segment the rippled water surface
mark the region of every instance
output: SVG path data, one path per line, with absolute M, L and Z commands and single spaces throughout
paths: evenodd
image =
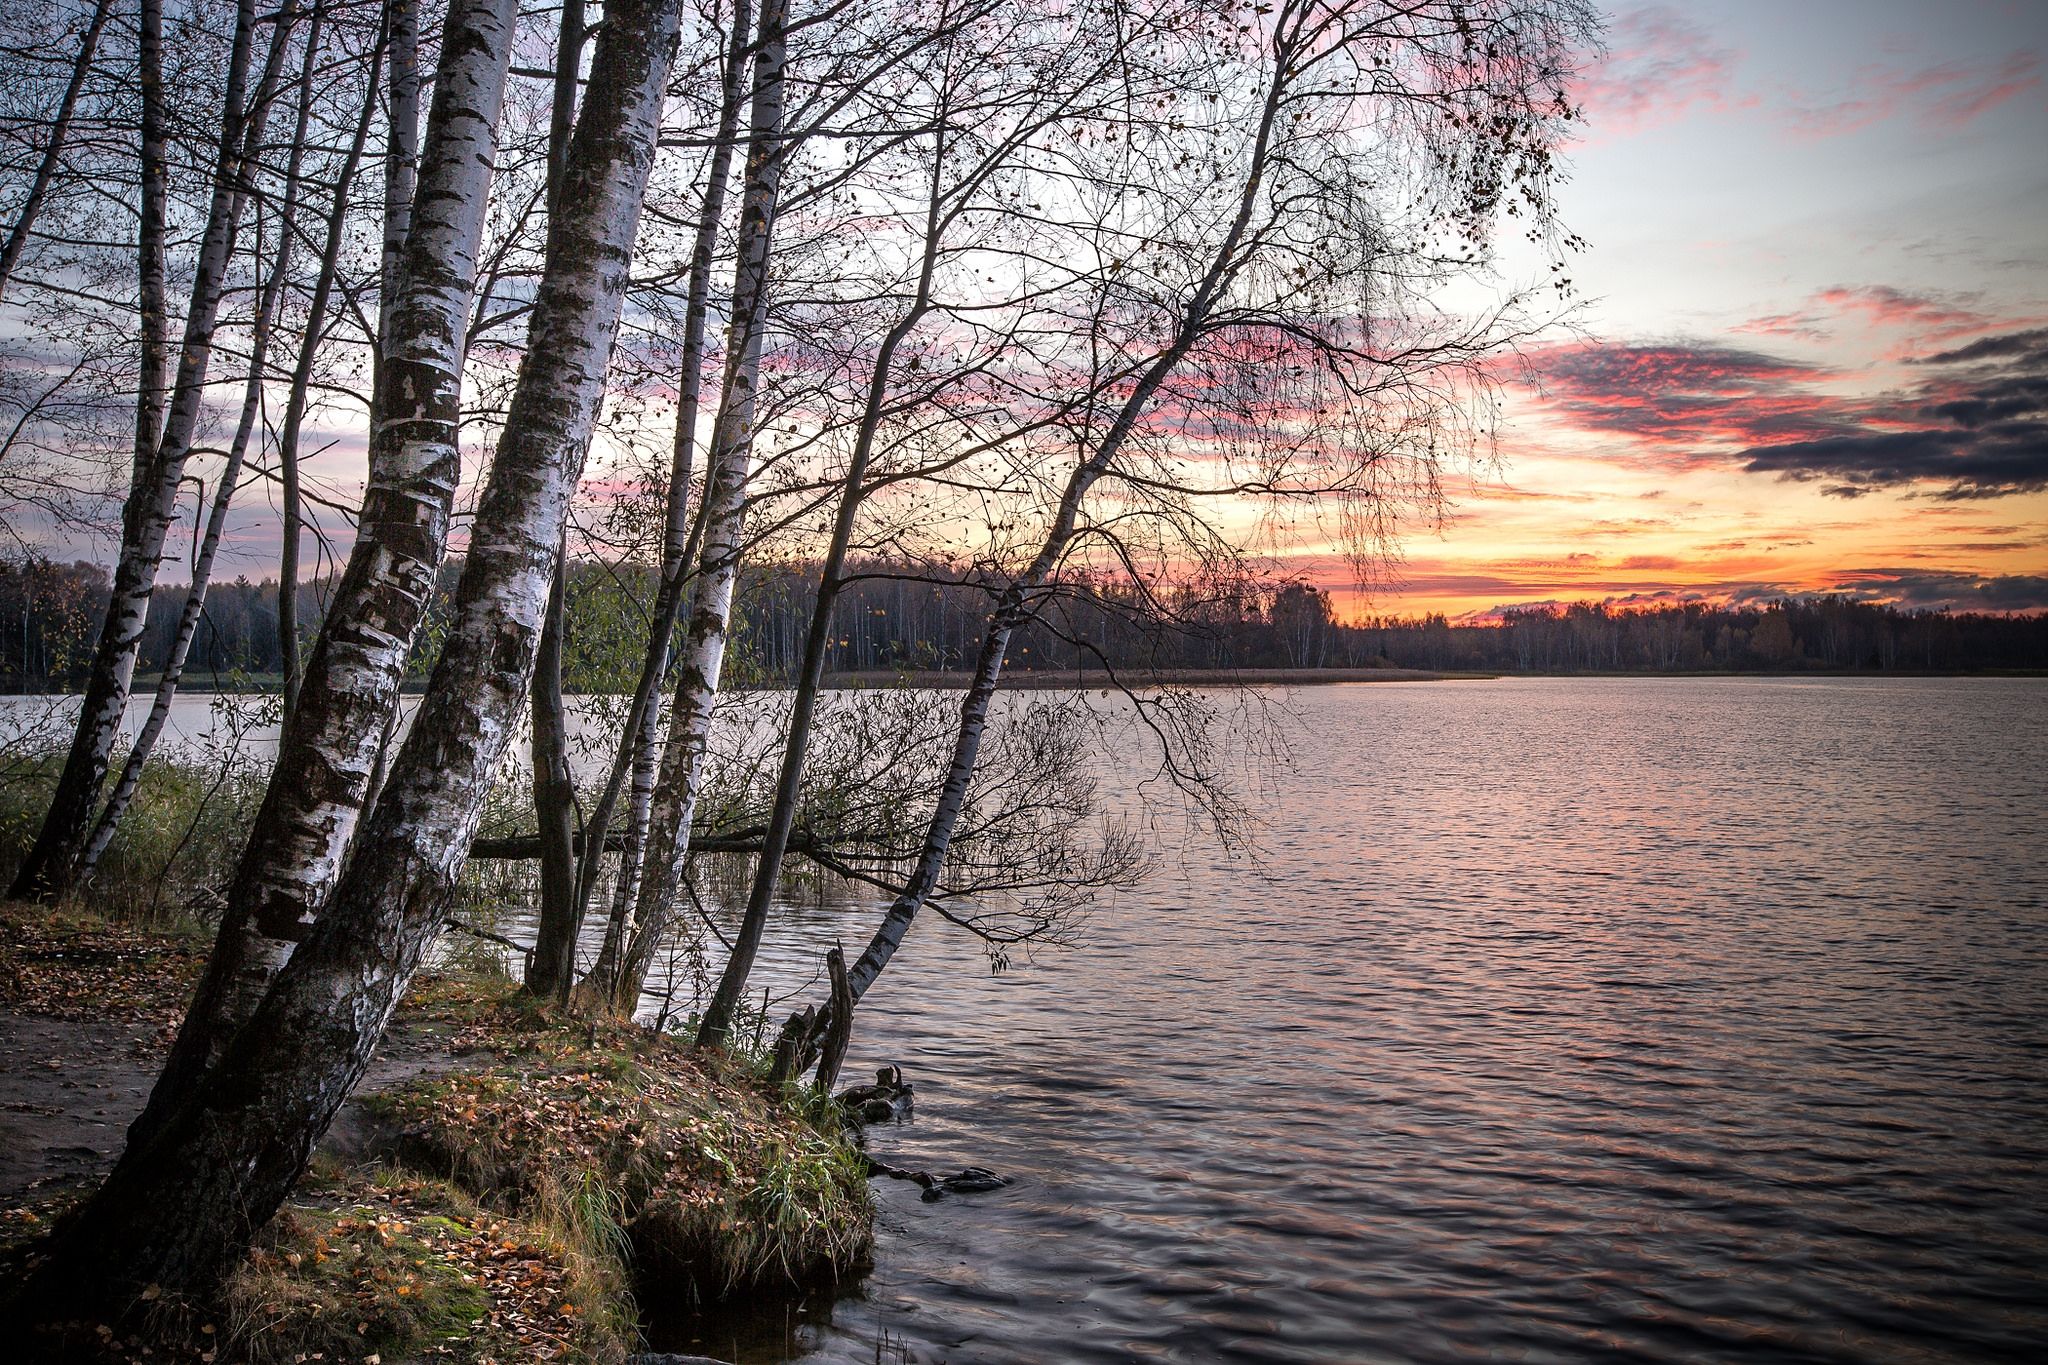
M 1008 1190 L 924 1205 L 909 1187 L 884 1181 L 877 1269 L 847 1295 L 661 1344 L 751 1361 L 1912 1361 L 2048 1360 L 2048 679 L 1601 679 L 1315 687 L 1287 696 L 1295 769 L 1258 779 L 1263 858 L 1256 866 L 1165 824 L 1158 872 L 1093 915 L 1078 944 L 993 976 L 965 936 L 927 919 L 862 1007 L 847 1074 L 894 1061 L 916 1080 L 916 1121 L 873 1133 L 877 1153 L 934 1171 L 982 1163 L 1017 1178 Z M 819 939 L 864 943 L 875 907 L 859 899 L 788 908 L 771 929 L 757 981 L 794 990 L 815 973 Z
M 924 923 L 863 1008 L 848 1070 L 900 1061 L 918 1084 L 916 1122 L 874 1134 L 879 1153 L 935 1169 L 985 1163 L 1018 1178 L 1009 1190 L 929 1204 L 885 1181 L 878 1269 L 857 1291 L 773 1333 L 830 1362 L 892 1361 L 2037 1360 L 2048 1335 L 2048 840 L 2048 682 L 2032 680 L 1617 679 L 1326 687 L 1292 693 L 1297 770 L 1262 797 L 1265 862 L 1256 868 L 1178 839 L 1156 876 L 1095 914 L 1080 946 L 991 977 L 959 934 Z M 791 912 L 770 953 L 792 970 L 802 936 L 823 929 L 862 942 L 866 915 L 844 908 Z M 698 1349 L 751 1354 L 735 1328 Z

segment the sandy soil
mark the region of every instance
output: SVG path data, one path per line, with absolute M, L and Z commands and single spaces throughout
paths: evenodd
M 109 1169 L 124 1145 L 126 1127 L 143 1108 L 160 1061 L 153 1039 L 137 1038 L 133 1030 L 96 1020 L 68 1019 L 0 1007 L 0 1206 L 11 1206 L 69 1186 L 95 1181 Z M 361 1096 L 420 1075 L 454 1070 L 462 1061 L 445 1051 L 441 1034 L 425 1028 L 395 1030 L 385 1041 L 356 1095 L 338 1116 L 321 1149 L 347 1159 L 368 1143 L 368 1123 Z

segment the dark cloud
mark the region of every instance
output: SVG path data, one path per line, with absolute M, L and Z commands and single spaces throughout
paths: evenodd
M 1848 571 L 1837 575 L 1835 592 L 1860 599 L 1887 603 L 1909 609 L 1939 609 L 1998 612 L 2019 612 L 2048 609 L 2048 575 L 1982 575 L 1951 571 L 1883 568 Z
M 2032 358 L 2038 362 L 2044 350 L 2048 350 L 2048 329 L 2033 329 L 1984 338 L 1956 348 L 1925 357 L 1913 363 L 1925 365 L 1942 365 L 1983 361 Z
M 1557 347 L 1532 358 L 1545 401 L 1554 413 L 1581 430 L 1624 435 L 1678 464 L 1716 461 L 1712 447 L 1747 446 L 1780 440 L 1817 438 L 1845 431 L 1844 422 L 1816 399 L 1812 386 L 1833 377 L 1831 371 L 1742 348 L 1702 343 L 1675 342 L 1655 345 L 1577 344 Z
M 2006 423 L 1998 430 L 1964 428 L 1861 434 L 1781 444 L 1749 450 L 1744 469 L 1803 480 L 1827 477 L 1839 481 L 1821 490 L 1833 496 L 1854 497 L 1881 488 L 1936 481 L 1948 484 L 1935 495 L 1950 500 L 2005 496 L 2048 488 L 2048 423 Z
M 1556 347 L 1533 358 L 1543 401 L 1552 414 L 1582 431 L 1623 436 L 1652 463 L 1683 468 L 1735 463 L 1746 470 L 1798 481 L 1822 481 L 1827 496 L 1851 500 L 1882 489 L 1930 488 L 1936 498 L 1954 501 L 2002 497 L 2048 489 L 2048 329 L 2034 329 L 1978 339 L 1910 362 L 1918 381 L 1903 391 L 1877 396 L 1836 392 L 1842 373 L 1735 346 L 1684 342 L 1644 345 L 1576 344 Z M 1874 287 L 1860 292 L 1892 308 L 1924 302 Z
M 1855 415 L 1851 429 L 1808 439 L 1759 443 L 1743 451 L 1744 469 L 1798 480 L 1831 479 L 1823 493 L 1851 498 L 1876 489 L 1939 484 L 1935 496 L 1947 500 L 1994 498 L 2048 489 L 2048 330 L 2032 330 L 1978 340 L 1917 362 L 1929 375 L 1915 391 Z

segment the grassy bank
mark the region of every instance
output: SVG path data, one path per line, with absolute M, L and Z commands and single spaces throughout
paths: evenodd
M 850 1274 L 867 1261 L 873 1213 L 862 1161 L 835 1119 L 801 1097 L 769 1088 L 752 1067 L 634 1026 L 572 1019 L 524 1000 L 509 981 L 478 973 L 423 975 L 403 1001 L 388 1046 L 404 1046 L 412 1074 L 366 1098 L 344 1142 L 330 1143 L 216 1305 L 156 1305 L 147 1334 L 123 1338 L 86 1323 L 70 1333 L 85 1359 L 228 1361 L 621 1361 L 638 1343 L 642 1304 L 659 1304 L 664 1318 L 738 1294 L 774 1293 Z M 167 1042 L 208 943 L 202 930 L 0 905 L 0 1009 L 93 1027 L 131 1025 L 134 1064 L 146 1077 Z M 33 1189 L 0 1212 L 1 1282 L 20 1269 L 42 1232 L 86 1191 L 84 1182 Z M 80 1107 L 107 1102 L 81 1089 Z

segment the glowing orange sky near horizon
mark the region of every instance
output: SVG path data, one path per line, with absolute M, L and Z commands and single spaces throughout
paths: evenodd
M 1340 613 L 1468 615 L 1538 601 L 1726 599 L 1839 590 L 1907 605 L 2009 610 L 2048 608 L 2048 335 L 2048 96 L 2048 6 L 1831 0 L 1790 7 L 1753 0 L 1714 0 L 1685 6 L 1624 6 L 1609 12 L 1609 52 L 1581 89 L 1590 124 L 1561 197 L 1568 223 L 1592 241 L 1575 263 L 1587 336 L 1535 348 L 1543 391 L 1512 384 L 1505 395 L 1499 467 L 1446 481 L 1455 514 L 1442 533 L 1411 532 L 1394 582 L 1362 596 L 1342 559 L 1306 544 L 1293 562 L 1337 597 Z M 1984 414 L 1939 406 L 1977 399 L 2008 403 L 1995 441 Z M 1933 361 L 1974 345 L 2010 352 L 1982 363 Z

